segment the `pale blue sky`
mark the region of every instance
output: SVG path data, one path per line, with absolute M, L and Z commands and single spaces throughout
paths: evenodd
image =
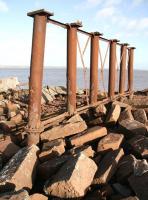
M 77 20 L 82 21 L 84 30 L 91 31 L 98 31 L 104 33 L 104 36 L 110 39 L 115 38 L 119 39 L 122 42 L 127 42 L 137 48 L 135 52 L 135 68 L 140 69 L 148 69 L 148 0 L 20 0 L 0 0 L 0 26 L 1 24 L 0 33 L 0 65 L 13 65 L 18 67 L 21 66 L 29 66 L 30 62 L 31 45 L 32 35 L 32 29 L 33 21 L 31 17 L 27 17 L 27 12 L 33 10 L 43 8 L 54 13 L 55 14 L 53 18 L 64 22 L 73 22 Z M 45 66 L 64 66 L 66 63 L 66 31 L 53 25 L 47 25 L 46 49 L 45 56 Z M 86 64 L 89 68 L 89 48 L 86 53 Z M 87 37 L 80 37 L 80 42 L 84 47 L 84 43 L 87 39 Z M 101 45 L 104 53 L 105 46 Z M 81 65 L 80 60 L 77 65 Z

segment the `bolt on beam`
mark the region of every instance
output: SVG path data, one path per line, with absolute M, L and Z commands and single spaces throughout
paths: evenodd
M 108 91 L 108 96 L 111 98 L 113 98 L 115 94 L 115 89 L 116 73 L 116 63 L 117 65 L 116 60 L 116 48 L 117 42 L 119 42 L 118 40 L 114 39 L 115 40 L 111 40 L 110 43 L 110 48 L 109 63 L 109 76 Z
M 131 95 L 132 95 L 133 91 L 133 72 L 134 58 L 134 51 L 135 47 L 130 47 L 128 50 L 128 57 L 129 55 L 128 64 L 128 90 Z
M 26 130 L 28 134 L 28 145 L 35 144 L 39 143 L 39 136 L 42 131 L 43 131 L 43 127 L 41 125 L 41 107 L 42 87 L 43 68 L 44 56 L 45 41 L 47 17 L 54 15 L 53 14 L 46 11 L 42 9 L 43 10 L 32 11 L 34 12 L 29 12 L 27 15 L 34 18 L 33 30 L 32 43 L 32 47 L 31 60 L 30 67 L 29 88 L 29 96 L 28 117 L 28 124 Z
M 98 64 L 99 60 L 98 62 L 99 56 L 99 36 L 103 35 L 102 34 L 98 32 L 94 32 L 91 37 L 91 47 L 90 68 L 90 104 L 93 104 L 97 102 L 98 92 L 98 82 L 99 84 L 98 77 Z
M 83 25 L 79 23 L 70 23 L 67 29 L 67 110 L 70 115 L 73 115 L 76 110 L 76 75 L 77 57 L 77 29 Z
M 125 88 L 126 76 L 126 65 L 127 61 L 126 63 L 127 59 L 127 48 L 128 44 L 126 43 L 120 45 L 123 45 L 121 46 L 120 61 L 121 61 L 120 64 L 120 73 L 119 88 L 119 93 L 122 94 L 125 92 Z

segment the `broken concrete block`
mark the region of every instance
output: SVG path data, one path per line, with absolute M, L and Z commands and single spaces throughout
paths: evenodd
M 141 176 L 147 172 L 148 172 L 148 164 L 147 160 L 143 159 L 144 160 L 138 160 L 135 162 L 134 169 L 134 175 L 139 176 Z
M 127 143 L 132 151 L 132 153 L 142 157 L 143 158 L 148 158 L 148 138 L 144 136 L 140 135 L 138 135 L 134 137 L 127 141 Z
M 134 167 L 137 160 L 136 159 L 133 155 L 129 154 L 131 155 L 123 156 L 121 159 L 118 164 L 118 169 L 117 167 L 116 175 L 117 181 L 122 183 L 123 181 L 123 183 L 126 182 L 126 181 L 131 174 L 134 173 Z
M 86 125 L 85 121 L 79 121 L 81 122 L 71 123 L 70 123 L 63 125 L 58 126 L 51 129 L 42 133 L 41 136 L 41 141 L 49 141 L 54 140 L 60 138 L 65 138 L 65 137 L 79 133 L 87 129 L 87 125 Z
M 107 110 L 105 106 L 106 105 L 101 104 L 96 107 L 94 109 L 95 116 L 97 116 L 98 117 L 106 114 Z
M 74 156 L 78 155 L 79 153 L 83 153 L 84 154 L 88 157 L 92 157 L 90 158 L 94 157 L 95 151 L 91 148 L 93 147 L 86 145 L 88 146 L 83 146 L 76 148 L 76 147 L 70 150 L 70 153 Z
M 106 152 L 111 150 L 115 150 L 119 148 L 124 138 L 125 137 L 121 134 L 119 134 L 111 133 L 107 135 L 100 140 L 98 144 L 97 151 L 97 152 L 101 153 Z
M 119 161 L 122 157 L 124 154 L 123 149 L 117 149 L 119 150 L 112 151 L 106 154 L 102 160 L 101 161 L 100 165 L 98 166 L 98 170 L 93 181 L 93 184 L 107 184 L 108 182 L 112 177 L 115 173 L 117 169 L 117 165 Z
M 79 116 L 81 115 L 77 114 L 73 116 L 67 121 L 67 123 L 71 123 L 82 122 L 84 120 Z
M 47 199 L 49 198 L 44 195 L 37 193 L 34 194 L 30 196 L 30 200 L 49 200 Z
M 43 88 L 42 91 L 42 97 L 46 103 L 51 102 L 54 100 L 53 96 L 51 96 L 51 95 L 47 88 Z
M 119 101 L 115 101 L 114 100 L 113 105 L 119 105 L 121 107 L 119 108 L 126 109 L 131 109 L 131 106 L 129 104 Z
M 16 192 L 11 192 L 0 194 L 0 200 L 30 200 L 30 198 L 28 192 L 25 190 L 22 189 Z
M 41 162 L 44 162 L 50 159 L 51 158 L 58 156 L 61 156 L 65 151 L 65 141 L 62 139 L 58 139 L 44 143 L 43 144 L 42 150 L 40 154 L 39 153 L 39 158 Z
M 38 166 L 37 173 L 40 178 L 44 180 L 46 180 L 56 173 L 64 163 L 70 159 L 72 157 L 69 155 L 61 155 L 63 156 L 53 158 L 43 163 L 42 163 Z
M 67 91 L 65 87 L 63 86 L 57 86 L 56 85 L 55 90 L 57 94 L 66 95 L 67 93 Z
M 4 78 L 0 80 L 0 92 L 3 92 L 8 90 L 9 89 L 16 89 L 17 85 L 19 85 L 19 82 L 17 77 L 7 77 L 9 78 Z
M 4 167 L 0 172 L 0 191 L 10 191 L 15 190 L 15 191 L 19 190 L 23 188 L 31 189 L 34 179 L 37 161 L 37 155 L 36 155 L 39 149 L 38 148 L 36 145 L 32 145 L 31 147 L 25 147 L 18 151 L 10 160 Z
M 9 120 L 12 121 L 17 125 L 21 123 L 22 121 L 22 117 L 23 119 L 22 113 L 21 115 L 20 113 L 16 115 Z
M 93 160 L 92 160 L 84 155 L 85 154 L 80 154 L 80 155 L 76 157 L 71 159 L 65 163 L 51 181 L 47 181 L 45 185 L 44 190 L 47 195 L 50 195 L 62 198 L 73 198 L 82 197 L 85 195 L 88 188 L 91 184 L 92 182 L 97 169 L 97 167 Z
M 127 119 L 130 120 L 134 120 L 132 113 L 130 109 L 126 109 L 120 113 L 120 116 L 118 120 L 120 122 L 123 120 Z
M 106 120 L 106 123 L 111 124 L 116 124 L 117 121 L 120 115 L 121 109 L 119 105 L 117 104 L 112 104 L 111 108 L 108 113 Z
M 70 144 L 73 146 L 80 146 L 89 142 L 97 139 L 106 135 L 107 135 L 107 129 L 104 127 L 97 126 L 93 127 L 87 130 L 86 132 L 80 133 L 70 138 L 69 139 Z
M 4 140 L 0 141 L 0 152 L 2 153 L 2 157 L 4 161 L 7 161 L 20 150 L 20 147 L 13 143 L 11 140 L 10 136 L 6 136 Z
M 135 193 L 137 197 L 141 200 L 147 200 L 148 198 L 148 191 L 147 187 L 148 183 L 148 172 L 142 175 L 143 176 L 139 176 L 131 175 L 128 179 L 129 183 L 131 187 Z
M 140 122 L 144 124 L 147 122 L 147 117 L 146 113 L 144 109 L 138 109 L 134 111 L 133 110 L 133 115 L 135 120 Z
M 145 135 L 147 132 L 146 126 L 143 124 L 135 120 L 131 120 L 127 119 L 125 120 L 121 120 L 123 121 L 119 122 L 120 128 L 122 132 L 127 138 L 130 138 L 136 135 Z

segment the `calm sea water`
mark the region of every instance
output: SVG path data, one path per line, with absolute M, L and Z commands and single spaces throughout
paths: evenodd
M 45 68 L 44 71 L 43 85 L 58 86 L 65 86 L 66 84 L 66 68 Z M 16 76 L 21 83 L 25 83 L 28 82 L 29 73 L 29 69 L 27 68 L 20 69 L 18 68 L 0 68 L 0 78 Z M 137 90 L 141 90 L 147 88 L 148 88 L 148 71 L 136 70 L 134 72 L 134 89 Z M 84 82 L 84 78 L 83 71 L 82 69 L 77 69 L 77 87 L 81 88 L 85 88 L 85 83 L 89 88 L 89 69 L 87 70 L 86 77 L 87 82 Z M 107 91 L 108 81 L 108 70 L 104 70 L 104 82 L 105 88 Z M 99 81 L 100 83 L 98 88 L 102 90 L 102 79 L 100 75 L 100 70 L 98 75 L 99 77 Z M 117 76 L 116 84 L 116 88 L 118 88 L 119 76 Z M 126 84 L 127 86 L 127 82 L 126 80 Z

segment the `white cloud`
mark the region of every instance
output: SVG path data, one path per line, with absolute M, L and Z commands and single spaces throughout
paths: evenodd
M 123 14 L 120 9 L 118 9 L 117 5 L 112 6 L 104 7 L 101 9 L 99 9 L 95 16 L 96 20 L 103 18 L 104 22 L 104 30 L 107 24 L 110 28 L 115 27 L 117 27 L 113 30 L 118 32 L 116 33 L 115 31 L 114 34 L 119 36 L 128 38 L 129 37 L 131 38 L 132 36 L 137 37 L 142 34 L 146 36 L 148 32 L 148 17 L 134 18 L 136 17 L 128 17 Z M 115 3 L 115 0 L 111 0 L 110 3 L 113 2 Z
M 7 12 L 8 11 L 8 7 L 6 3 L 7 2 L 5 2 L 2 0 L 0 0 L 0 12 Z
M 112 7 L 106 7 L 98 11 L 96 15 L 97 18 L 103 17 L 107 17 L 105 18 L 109 17 L 113 17 L 115 15 L 116 11 L 115 7 L 111 6 Z
M 130 19 L 132 20 L 128 19 L 127 20 L 126 24 L 127 23 L 126 29 L 129 30 L 133 30 L 134 32 L 139 31 L 148 31 L 148 17 L 143 17 L 145 18 L 135 19 Z

